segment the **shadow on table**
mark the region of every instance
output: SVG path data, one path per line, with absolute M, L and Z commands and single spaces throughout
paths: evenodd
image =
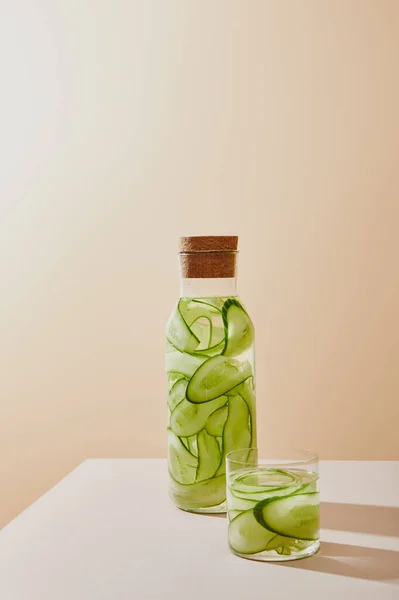
M 279 567 L 299 569 L 368 580 L 383 581 L 399 584 L 399 552 L 389 550 L 385 550 L 326 542 L 322 542 L 319 552 L 315 555 L 307 559 L 283 563 L 276 563 Z
M 325 529 L 363 533 L 387 536 L 399 537 L 399 508 L 367 505 L 348 504 L 332 503 L 321 503 L 321 528 Z

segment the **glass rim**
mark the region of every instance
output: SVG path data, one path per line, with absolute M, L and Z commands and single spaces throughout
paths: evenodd
M 260 458 L 259 461 L 264 461 L 264 465 L 275 466 L 306 465 L 314 463 L 319 461 L 319 455 L 313 451 L 307 449 L 293 448 L 287 451 L 289 453 L 296 454 L 301 458 L 285 459 L 287 458 L 279 459 L 278 456 L 268 462 L 268 458 Z M 240 460 L 233 458 L 233 455 L 240 453 L 255 451 L 259 453 L 259 447 L 250 447 L 248 448 L 239 448 L 228 452 L 225 456 L 226 463 L 234 463 L 245 466 L 248 466 L 248 461 Z M 280 453 L 277 449 L 277 455 Z M 252 467 L 256 469 L 261 467 Z

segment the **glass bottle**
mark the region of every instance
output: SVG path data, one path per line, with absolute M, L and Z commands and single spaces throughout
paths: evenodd
M 254 367 L 254 327 L 237 293 L 236 266 L 238 237 L 233 236 L 180 237 L 179 252 L 181 279 L 180 297 L 168 321 L 166 328 L 166 369 L 168 412 L 168 447 L 169 493 L 175 504 L 182 509 L 198 512 L 224 512 L 226 496 L 225 473 L 225 455 L 233 450 L 256 446 L 256 429 Z

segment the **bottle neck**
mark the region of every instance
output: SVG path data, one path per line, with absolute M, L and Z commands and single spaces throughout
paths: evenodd
M 212 297 L 232 297 L 237 296 L 237 280 L 236 276 L 231 278 L 181 278 L 180 283 L 180 296 L 183 297 L 201 298 Z

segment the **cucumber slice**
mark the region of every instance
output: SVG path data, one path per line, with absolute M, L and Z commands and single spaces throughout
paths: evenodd
M 198 436 L 194 435 L 187 438 L 189 447 L 189 451 L 195 456 L 198 457 L 198 450 L 197 437 Z
M 213 436 L 219 437 L 223 435 L 223 430 L 227 419 L 228 413 L 228 406 L 222 406 L 222 407 L 213 412 L 208 418 L 205 424 L 205 428 L 208 433 Z
M 178 372 L 174 372 L 172 371 L 167 373 L 167 380 L 168 394 L 176 382 L 180 380 L 185 378 L 185 376 Z
M 166 342 L 166 353 L 175 351 L 176 349 L 167 339 Z
M 233 551 L 243 554 L 255 554 L 264 551 L 272 538 L 275 537 L 275 534 L 261 526 L 255 518 L 252 509 L 239 514 L 229 523 L 228 530 L 228 538 L 229 544 Z
M 230 510 L 228 509 L 227 513 L 228 521 L 231 522 L 235 517 L 239 515 L 242 511 L 238 510 Z
M 234 491 L 235 496 L 242 499 L 247 500 L 251 500 L 256 502 L 260 502 L 263 500 L 280 498 L 281 497 L 290 496 L 296 493 L 300 493 L 305 490 L 305 486 L 299 485 L 294 486 L 290 486 L 285 488 L 270 490 L 268 491 L 252 492 Z
M 168 406 L 172 412 L 178 404 L 185 398 L 186 390 L 188 384 L 188 380 L 184 378 L 180 378 L 182 379 L 177 380 L 171 389 L 168 395 Z
M 248 406 L 250 412 L 251 422 L 251 436 L 252 434 L 251 446 L 255 447 L 257 439 L 256 428 L 256 404 L 255 393 L 254 378 L 255 377 L 251 376 L 229 393 L 241 395 L 240 396 L 244 399 Z
M 235 396 L 230 396 L 228 404 L 228 415 L 223 434 L 223 449 L 224 455 L 233 450 L 239 448 L 243 448 L 250 447 L 251 439 L 251 435 L 249 421 L 249 412 L 248 407 L 244 400 L 239 395 Z M 220 474 L 225 473 L 225 462 L 223 459 L 216 474 Z
M 169 469 L 172 476 L 176 481 L 182 484 L 189 484 L 195 482 L 196 473 L 198 462 L 197 458 L 190 453 L 179 438 L 170 430 L 168 432 L 168 453 Z
M 236 496 L 230 486 L 228 484 L 226 494 L 227 504 L 229 511 L 232 510 L 238 511 L 240 512 L 248 510 L 253 509 L 257 503 L 256 500 L 246 499 L 241 498 Z
M 250 349 L 254 342 L 254 327 L 250 318 L 238 300 L 231 298 L 224 303 L 222 314 L 226 332 L 226 345 L 223 352 L 224 356 L 237 356 L 245 352 Z
M 206 318 L 212 321 L 213 316 L 221 315 L 221 309 L 219 309 L 205 301 L 189 298 L 181 298 L 179 302 L 179 310 L 184 320 L 188 327 L 191 327 L 194 322 L 201 318 Z
M 281 555 L 290 555 L 298 552 L 307 548 L 311 542 L 306 540 L 302 540 L 276 535 L 270 540 L 266 548 L 266 552 L 267 551 L 275 550 L 274 551 Z
M 276 499 L 272 499 L 261 502 L 255 507 L 254 512 L 257 519 L 264 522 L 265 527 L 277 534 L 283 536 L 303 540 L 317 540 L 319 537 L 319 494 L 316 492 L 305 494 L 296 494 Z
M 228 404 L 228 416 L 223 434 L 223 439 L 224 453 L 226 454 L 236 448 L 245 448 L 250 447 L 251 435 L 249 425 L 249 413 L 248 408 L 245 402 L 239 395 L 235 396 L 230 396 Z
M 279 490 L 302 483 L 300 476 L 291 471 L 280 469 L 269 469 L 265 468 L 245 471 L 239 473 L 232 477 L 232 486 L 236 492 L 250 493 L 254 492 L 260 494 L 260 493 Z
M 187 450 L 190 452 L 188 441 L 189 440 L 185 437 L 180 437 L 181 441 Z
M 172 313 L 166 327 L 166 336 L 169 343 L 170 343 L 178 350 L 191 353 L 199 346 L 200 341 L 192 331 L 182 316 L 180 309 L 182 301 L 180 300 L 177 307 Z
M 194 373 L 189 383 L 186 394 L 188 400 L 194 403 L 208 402 L 213 399 L 223 395 L 228 391 L 232 389 L 249 377 L 252 373 L 252 367 L 248 361 L 242 363 L 234 359 L 229 359 L 223 356 L 215 356 L 205 361 Z
M 178 436 L 189 437 L 196 434 L 203 429 L 210 414 L 227 403 L 227 396 L 222 396 L 207 403 L 199 404 L 190 403 L 186 398 L 180 402 L 173 411 L 171 417 L 171 430 Z
M 214 477 L 200 482 L 189 485 L 183 485 L 174 479 L 172 474 L 169 480 L 169 492 L 176 505 L 184 509 L 193 510 L 217 506 L 224 502 L 226 494 L 225 480 L 225 476 Z
M 198 347 L 194 353 L 196 355 L 206 355 L 209 357 L 221 354 L 224 348 L 225 344 L 225 331 L 224 326 L 219 326 L 213 323 L 211 332 L 210 336 L 211 336 L 208 346 L 204 348 L 202 346 Z M 203 339 L 204 335 L 203 333 L 201 338 L 199 334 L 200 339 Z M 214 317 L 214 321 L 218 322 Z
M 170 352 L 166 354 L 166 371 L 169 375 L 171 372 L 180 374 L 180 378 L 185 377 L 190 378 L 207 359 L 206 357 L 195 356 L 175 350 L 174 352 Z
M 225 343 L 224 339 L 223 338 L 222 342 L 217 345 L 201 350 L 197 349 L 195 353 L 193 354 L 196 356 L 204 356 L 208 358 L 210 358 L 214 356 L 220 355 L 224 349 Z
M 198 351 L 203 351 L 209 348 L 212 344 L 212 336 L 213 330 L 212 321 L 206 317 L 207 318 L 201 318 L 196 321 L 191 325 L 191 329 L 198 339 L 200 343 L 196 349 Z
M 220 463 L 221 457 L 219 446 L 216 438 L 210 435 L 203 429 L 197 436 L 198 450 L 198 465 L 196 477 L 197 482 L 213 477 Z

